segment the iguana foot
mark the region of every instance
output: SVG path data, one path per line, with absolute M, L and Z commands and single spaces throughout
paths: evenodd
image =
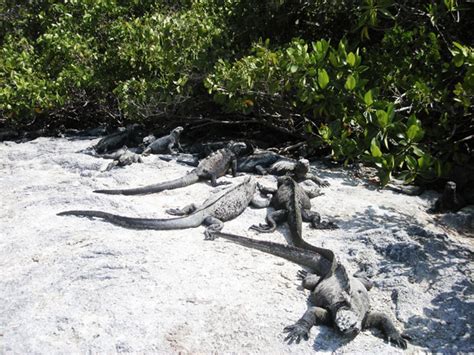
M 312 224 L 312 226 L 314 229 L 327 230 L 332 230 L 339 229 L 339 227 L 333 222 L 322 222 L 318 224 Z
M 217 182 L 212 186 L 214 187 L 226 185 L 232 184 L 232 182 L 228 181 L 219 181 L 221 182 Z
M 219 237 L 212 232 L 207 230 L 204 232 L 205 236 L 204 240 L 214 241 L 214 240 L 218 238 Z
M 183 211 L 182 213 L 181 209 L 167 209 L 166 212 L 167 214 L 180 216 L 183 215 Z
M 326 180 L 324 180 L 320 182 L 319 186 L 322 187 L 329 187 L 330 185 L 330 183 Z
M 411 340 L 412 339 L 408 336 L 404 334 L 394 333 L 395 334 L 387 335 L 385 337 L 386 341 L 394 345 L 403 349 L 407 349 L 407 340 Z
M 303 281 L 304 281 L 304 279 L 308 276 L 308 272 L 305 270 L 302 269 L 297 272 L 297 278 Z
M 288 326 L 283 329 L 283 332 L 288 333 L 284 340 L 286 342 L 287 340 L 288 344 L 291 344 L 295 341 L 298 345 L 300 343 L 301 339 L 308 340 L 309 338 L 309 331 L 308 327 L 304 324 L 298 322 L 293 325 Z
M 274 231 L 274 229 L 268 225 L 266 224 L 260 224 L 257 226 L 258 225 L 253 225 L 248 228 L 254 230 L 255 230 L 261 233 L 270 233 Z

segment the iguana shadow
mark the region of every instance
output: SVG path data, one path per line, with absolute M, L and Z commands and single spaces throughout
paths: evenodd
M 414 339 L 424 340 L 419 345 L 426 347 L 431 351 L 438 353 L 472 353 L 474 350 L 474 345 L 471 338 L 472 326 L 474 323 L 474 302 L 472 298 L 474 291 L 473 285 L 467 280 L 461 280 L 454 284 L 451 290 L 441 293 L 434 298 L 430 304 L 423 308 L 423 316 L 419 315 L 410 316 L 406 324 L 406 333 Z

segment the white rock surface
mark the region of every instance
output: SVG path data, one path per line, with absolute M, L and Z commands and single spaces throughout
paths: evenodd
M 145 157 L 145 162 L 106 172 L 99 171 L 108 161 L 77 152 L 96 142 L 88 139 L 41 138 L 26 143 L 0 142 L 0 353 L 142 352 L 181 353 L 309 353 L 319 352 L 358 353 L 396 353 L 400 350 L 384 342 L 377 331 L 365 331 L 350 341 L 343 339 L 331 328 L 313 327 L 309 341 L 290 345 L 284 342 L 283 328 L 299 319 L 307 305 L 308 292 L 302 290 L 296 277 L 299 267 L 281 259 L 220 240 L 213 242 L 203 240 L 203 228 L 172 231 L 136 231 L 85 218 L 55 216 L 58 212 L 70 209 L 97 209 L 129 216 L 165 217 L 165 209 L 202 201 L 214 190 L 208 184 L 200 183 L 182 189 L 144 196 L 116 196 L 93 194 L 92 189 L 140 186 L 181 176 L 191 168 L 161 161 L 155 156 Z M 388 313 L 413 339 L 408 351 L 473 352 L 474 348 L 471 337 L 474 321 L 472 243 L 453 231 L 435 224 L 432 216 L 425 212 L 437 196 L 434 192 L 428 192 L 417 198 L 368 187 L 341 170 L 321 169 L 321 176 L 331 182 L 324 195 L 313 200 L 313 209 L 337 221 L 341 229 L 334 231 L 318 231 L 304 225 L 305 237 L 309 242 L 333 249 L 352 273 L 363 267 L 373 274 L 374 288 L 370 292 L 373 308 Z M 247 209 L 241 216 L 225 225 L 224 230 L 245 236 L 285 243 L 286 226 L 279 228 L 275 234 L 263 235 L 247 230 L 250 225 L 263 222 L 266 210 Z M 257 177 L 265 185 L 275 184 L 273 177 Z

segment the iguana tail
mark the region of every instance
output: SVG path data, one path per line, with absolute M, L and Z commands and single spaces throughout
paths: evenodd
M 310 268 L 314 272 L 319 275 L 326 275 L 330 272 L 332 264 L 332 260 L 328 260 L 320 254 L 312 251 L 292 246 L 289 246 L 277 243 L 252 239 L 232 234 L 217 232 L 212 232 L 212 237 L 220 237 L 240 245 L 261 251 L 273 255 L 280 257 L 295 263 L 301 266 Z
M 57 216 L 70 216 L 68 215 L 83 217 L 89 217 L 100 218 L 111 223 L 122 227 L 134 229 L 157 230 L 183 229 L 197 227 L 202 224 L 203 220 L 200 215 L 192 215 L 184 217 L 176 218 L 162 219 L 140 218 L 127 217 L 100 211 L 88 210 L 72 210 L 58 213 Z
M 126 195 L 139 195 L 150 194 L 160 192 L 166 190 L 175 189 L 191 185 L 199 181 L 199 177 L 194 170 L 182 177 L 177 179 L 160 183 L 137 188 L 125 189 L 98 190 L 94 190 L 95 193 L 111 194 L 115 195 L 119 194 Z

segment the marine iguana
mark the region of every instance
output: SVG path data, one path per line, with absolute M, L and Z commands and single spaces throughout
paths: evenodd
M 300 343 L 301 339 L 308 340 L 310 331 L 314 325 L 321 324 L 332 326 L 343 336 L 354 337 L 362 330 L 370 328 L 376 328 L 381 330 L 387 340 L 396 346 L 406 349 L 408 336 L 399 332 L 394 325 L 390 317 L 383 313 L 370 311 L 370 301 L 368 293 L 371 285 L 356 277 L 349 276 L 345 268 L 335 256 L 331 250 L 312 246 L 312 250 L 265 241 L 255 240 L 232 234 L 217 232 L 211 232 L 212 240 L 220 237 L 243 246 L 259 250 L 266 253 L 281 257 L 309 269 L 311 273 L 300 272 L 299 277 L 304 279 L 303 286 L 311 291 L 310 299 L 311 305 L 304 314 L 295 324 L 286 327 L 282 330 L 288 334 L 284 341 Z
M 257 173 L 263 175 L 267 174 L 267 170 L 270 166 L 278 161 L 283 160 L 291 160 L 277 153 L 271 151 L 265 150 L 259 150 L 249 155 L 242 157 L 238 158 L 237 163 L 237 167 L 238 171 L 250 173 Z
M 267 171 L 269 175 L 270 174 L 278 176 L 291 175 L 297 182 L 301 182 L 306 180 L 310 180 L 314 182 L 318 185 L 322 187 L 326 187 L 330 186 L 329 182 L 325 180 L 322 180 L 312 173 L 310 171 L 310 165 L 308 160 L 302 158 L 297 161 L 285 159 L 281 159 L 276 162 L 269 167 Z
M 263 175 L 267 174 L 266 168 L 270 167 L 272 164 L 281 159 L 288 159 L 274 152 L 263 150 L 252 153 L 253 154 L 242 156 L 237 158 L 237 169 L 239 172 L 256 173 Z M 199 163 L 199 153 L 188 154 L 180 154 L 177 156 L 165 155 L 161 155 L 160 159 L 167 161 L 176 160 L 177 162 L 196 167 Z M 221 144 L 221 141 L 216 144 Z
M 198 167 L 194 169 L 183 177 L 173 180 L 137 188 L 106 190 L 95 190 L 96 193 L 113 194 L 133 195 L 157 193 L 164 190 L 175 189 L 191 185 L 201 180 L 205 180 L 210 179 L 212 187 L 220 185 L 216 181 L 218 178 L 226 174 L 230 167 L 232 174 L 235 177 L 237 173 L 236 168 L 236 155 L 238 155 L 241 150 L 245 148 L 245 143 L 229 143 L 228 147 L 218 150 L 199 163 Z
M 238 172 L 257 173 L 263 175 L 269 174 L 279 176 L 286 175 L 290 175 L 299 182 L 310 180 L 322 187 L 326 187 L 330 185 L 328 181 L 322 180 L 312 173 L 310 171 L 309 161 L 305 159 L 300 159 L 297 161 L 274 152 L 266 150 L 260 150 L 248 155 L 237 158 L 237 168 Z M 186 154 L 175 158 L 171 156 L 160 156 L 160 159 L 167 161 L 176 160 L 177 162 L 192 166 L 197 166 L 199 161 L 197 156 L 193 154 Z
M 268 214 L 266 218 L 267 225 L 260 224 L 259 226 L 254 225 L 249 228 L 262 232 L 269 233 L 275 231 L 278 222 L 287 221 L 289 226 L 294 245 L 302 247 L 304 242 L 302 238 L 302 220 L 310 222 L 313 228 L 320 229 L 338 229 L 337 225 L 332 222 L 321 222 L 321 218 L 320 214 L 311 210 L 311 203 L 310 198 L 315 197 L 302 189 L 294 179 L 288 176 L 278 177 L 278 189 L 266 188 L 259 186 L 260 191 L 265 194 L 272 194 L 271 199 L 267 199 L 259 203 L 258 207 L 267 207 L 270 205 L 275 208 L 275 211 Z
M 450 211 L 454 212 L 458 211 L 466 205 L 466 203 L 463 197 L 457 193 L 456 188 L 457 187 L 456 183 L 452 181 L 448 181 L 445 186 L 443 193 L 436 201 L 434 206 L 430 209 L 428 211 L 432 213 L 441 213 Z
M 199 207 L 193 204 L 186 206 L 181 209 L 169 209 L 166 213 L 184 217 L 166 219 L 136 218 L 122 216 L 100 211 L 74 210 L 57 213 L 61 216 L 69 215 L 101 218 L 113 224 L 132 229 L 163 230 L 195 228 L 203 224 L 207 226 L 205 233 L 206 239 L 210 238 L 210 231 L 220 231 L 223 227 L 223 222 L 230 220 L 240 215 L 253 200 L 256 187 L 256 181 L 250 177 L 246 177 L 244 181 L 210 197 Z
M 110 134 L 100 140 L 93 148 L 98 154 L 102 154 L 111 152 L 120 148 L 124 145 L 133 146 L 139 144 L 142 139 L 144 134 L 142 125 L 137 124 L 132 125 L 128 126 L 123 130 Z
M 180 135 L 183 131 L 183 127 L 179 126 L 171 130 L 170 134 L 159 138 L 150 143 L 144 151 L 143 155 L 163 153 L 165 152 L 175 154 L 178 152 L 174 148 L 176 145 L 181 151 L 182 149 L 179 141 Z
M 108 154 L 103 155 L 103 158 L 108 159 L 114 159 L 103 171 L 108 171 L 117 166 L 122 167 L 127 165 L 131 165 L 133 163 L 142 163 L 143 161 L 140 155 L 133 152 L 129 150 L 127 146 L 121 147 L 121 149 L 114 153 Z
M 204 158 L 216 151 L 227 147 L 229 143 L 229 140 L 225 141 L 215 141 L 194 143 L 190 145 L 185 145 L 184 149 L 187 153 L 195 155 L 200 159 Z M 245 148 L 241 150 L 241 155 L 246 155 L 253 151 L 253 147 L 251 142 L 243 141 L 238 141 L 246 144 Z
M 199 165 L 199 159 L 197 154 L 181 153 L 176 154 L 178 155 L 167 154 L 163 154 L 159 155 L 159 159 L 169 162 L 172 161 L 176 161 L 176 162 L 191 166 L 196 167 Z

